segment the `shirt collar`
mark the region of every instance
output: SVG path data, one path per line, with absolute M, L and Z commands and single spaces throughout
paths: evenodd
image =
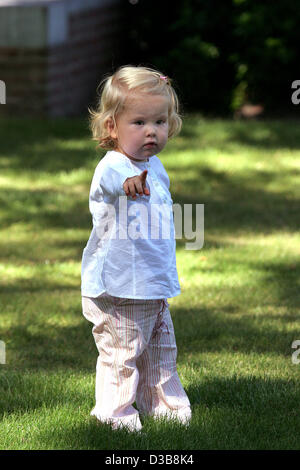
M 149 163 L 150 159 L 149 156 L 146 160 L 142 161 L 138 161 L 132 160 L 128 157 L 122 153 L 114 150 L 112 152 L 117 154 L 123 158 L 124 159 L 128 160 L 135 165 L 139 166 L 142 165 Z

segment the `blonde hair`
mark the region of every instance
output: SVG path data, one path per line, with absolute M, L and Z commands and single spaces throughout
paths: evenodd
M 177 95 L 171 84 L 171 80 L 158 71 L 147 67 L 126 65 L 119 68 L 114 74 L 103 79 L 97 89 L 101 87 L 101 94 L 96 111 L 88 108 L 90 114 L 89 121 L 89 125 L 93 135 L 92 139 L 100 143 L 96 146 L 108 150 L 112 150 L 116 148 L 117 144 L 116 140 L 112 139 L 108 127 L 108 122 L 111 118 L 116 127 L 116 118 L 118 114 L 124 110 L 126 98 L 130 92 L 134 91 L 166 96 L 169 100 L 168 113 L 168 118 L 169 126 L 168 137 L 170 138 L 176 135 L 180 132 L 182 124 L 182 120 L 179 114 L 179 104 Z

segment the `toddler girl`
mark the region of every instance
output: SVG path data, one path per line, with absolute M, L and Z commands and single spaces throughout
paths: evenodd
M 191 417 L 190 403 L 178 376 L 176 366 L 177 349 L 167 298 L 177 296 L 180 292 L 176 265 L 174 228 L 168 175 L 157 154 L 164 148 L 168 139 L 180 132 L 181 120 L 178 114 L 178 100 L 169 78 L 154 70 L 146 67 L 125 66 L 103 81 L 102 92 L 98 110 L 91 112 L 91 130 L 100 147 L 109 150 L 96 167 L 90 189 L 89 206 L 93 221 L 92 231 L 82 256 L 81 287 L 83 315 L 94 324 L 93 334 L 99 353 L 96 370 L 96 403 L 91 413 L 101 422 L 109 422 L 114 429 L 124 426 L 133 431 L 139 431 L 142 426 L 137 409 L 133 406 L 134 402 L 142 415 L 174 417 L 187 425 Z

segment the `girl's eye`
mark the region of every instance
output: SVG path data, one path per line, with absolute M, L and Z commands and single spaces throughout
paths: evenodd
M 143 125 L 143 121 L 139 120 L 140 121 L 136 121 L 135 124 L 139 125 Z
M 163 120 L 159 120 L 158 119 L 157 124 L 164 124 L 165 121 Z

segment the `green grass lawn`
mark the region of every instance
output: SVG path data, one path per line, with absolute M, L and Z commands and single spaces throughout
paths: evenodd
M 91 331 L 92 325 L 82 316 L 80 289 L 81 256 L 92 226 L 87 203 L 92 175 L 100 157 L 90 136 L 86 119 L 33 120 L 0 119 L 0 257 L 0 339 L 6 343 L 6 364 L 0 365 L 0 449 L 300 449 L 300 364 L 292 364 L 292 342 L 300 338 L 300 237 L 299 228 L 300 206 L 300 121 L 235 122 L 219 120 L 208 121 L 196 115 L 186 117 L 181 135 L 171 141 L 160 156 L 170 176 L 173 202 L 184 204 L 204 204 L 205 222 L 204 247 L 197 251 L 185 250 L 185 240 L 177 240 L 177 263 L 182 291 L 181 295 L 169 300 L 178 345 L 178 372 L 192 404 L 193 418 L 187 432 L 177 423 L 154 422 L 150 417 L 144 420 L 145 433 L 139 436 L 122 431 L 111 431 L 107 425 L 98 426 L 89 414 L 94 402 L 95 369 L 97 354 Z

